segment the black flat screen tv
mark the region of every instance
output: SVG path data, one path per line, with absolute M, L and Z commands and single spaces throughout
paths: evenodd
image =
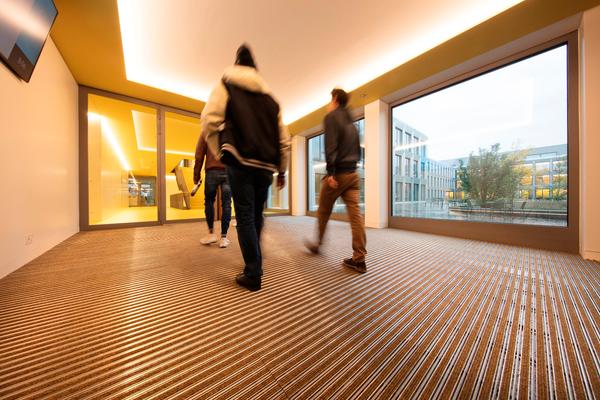
M 48 35 L 58 13 L 53 0 L 0 0 L 0 59 L 18 76 L 25 81 L 29 82 Z

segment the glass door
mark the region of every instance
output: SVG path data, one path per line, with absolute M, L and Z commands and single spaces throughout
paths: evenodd
M 195 151 L 201 132 L 200 115 L 193 113 L 169 108 L 161 105 L 110 93 L 95 89 L 82 87 L 80 117 L 85 122 L 80 131 L 81 155 L 81 177 L 88 177 L 81 180 L 80 225 L 82 230 L 96 229 L 113 226 L 146 226 L 186 220 L 200 220 L 205 218 L 204 182 L 192 196 L 194 181 Z M 287 194 L 272 195 L 273 208 L 278 210 L 287 204 Z M 215 201 L 215 216 L 218 221 L 221 216 L 220 191 Z M 201 179 L 205 181 L 203 164 Z
M 286 171 L 286 184 L 281 191 L 277 186 L 277 178 L 278 174 L 276 173 L 273 174 L 273 180 L 271 185 L 269 188 L 267 201 L 265 209 L 265 214 L 269 215 L 272 214 L 285 214 L 289 213 L 289 190 L 290 184 L 289 167 Z
M 195 150 L 198 139 L 201 133 L 201 127 L 199 118 L 173 112 L 164 112 L 165 142 L 165 169 L 164 173 L 166 197 L 166 220 L 170 221 L 205 218 L 204 207 L 204 167 L 201 174 L 202 184 L 193 197 L 191 193 L 194 185 L 194 178 Z
M 88 94 L 87 121 L 87 153 L 87 208 L 88 226 L 136 223 L 147 223 L 158 222 L 158 210 L 160 194 L 160 184 L 157 180 L 158 174 L 157 151 L 157 109 L 125 101 L 94 94 Z

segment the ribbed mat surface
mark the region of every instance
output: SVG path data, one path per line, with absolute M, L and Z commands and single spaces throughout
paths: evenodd
M 236 287 L 233 278 L 241 269 L 241 259 L 234 227 L 231 232 L 232 246 L 227 249 L 200 246 L 199 239 L 207 230 L 201 223 L 80 233 L 0 281 L 0 398 L 112 399 L 119 398 L 285 399 L 496 398 L 600 398 L 600 265 L 573 255 L 387 229 L 368 231 L 368 272 L 364 276 L 343 268 L 340 261 L 351 254 L 349 225 L 331 221 L 327 245 L 320 256 L 309 255 L 302 247 L 302 239 L 314 232 L 314 219 L 306 217 L 275 217 L 267 220 L 263 244 L 266 271 L 261 292 L 252 293 Z

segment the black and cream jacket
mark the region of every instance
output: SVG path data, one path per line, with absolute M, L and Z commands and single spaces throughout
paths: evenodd
M 206 138 L 210 150 L 225 164 L 236 164 L 285 174 L 288 164 L 290 147 L 290 138 L 286 127 L 282 122 L 280 107 L 273 97 L 266 83 L 254 68 L 235 65 L 226 69 L 222 78 L 211 94 L 202 112 L 202 133 Z

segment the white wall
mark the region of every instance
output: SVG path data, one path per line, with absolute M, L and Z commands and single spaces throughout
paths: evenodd
M 76 83 L 52 40 L 49 37 L 29 84 L 21 81 L 4 66 L 0 64 L 0 169 L 3 174 L 0 187 L 0 278 L 8 274 L 51 248 L 78 231 L 78 91 Z
M 365 226 L 375 228 L 384 228 L 388 226 L 389 182 L 389 173 L 388 162 L 389 156 L 388 137 L 390 136 L 388 124 L 389 116 L 389 106 L 380 99 L 366 105 L 364 110 L 365 124 Z
M 581 104 L 581 197 L 580 234 L 581 253 L 583 257 L 591 259 L 600 260 L 600 109 L 600 6 L 584 13 L 582 24 L 582 47 L 581 88 L 580 92 Z
M 306 147 L 306 138 L 297 134 L 296 136 L 292 137 L 291 158 L 291 174 L 290 181 L 292 196 L 291 213 L 296 216 L 305 215 L 307 207 L 306 200 L 306 191 L 307 187 L 306 172 L 306 164 L 307 160 Z

